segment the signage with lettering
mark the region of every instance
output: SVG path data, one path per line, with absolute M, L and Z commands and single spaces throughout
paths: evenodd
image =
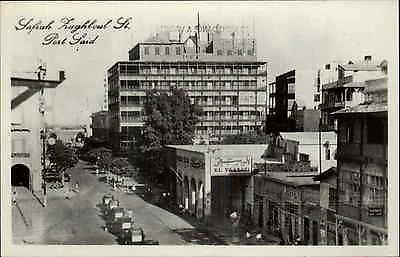
M 368 216 L 383 216 L 383 208 L 379 207 L 380 208 L 369 208 L 368 211 Z
M 251 168 L 252 160 L 251 156 L 246 156 L 244 157 L 216 157 L 213 159 L 211 175 L 214 176 L 219 176 L 250 175 L 251 173 Z
M 30 157 L 30 153 L 12 153 L 11 156 L 13 158 L 28 158 Z

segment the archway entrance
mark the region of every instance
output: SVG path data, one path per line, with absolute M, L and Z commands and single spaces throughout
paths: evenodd
M 28 167 L 22 164 L 17 164 L 11 167 L 11 185 L 14 186 L 23 186 L 29 189 L 30 187 L 30 171 Z

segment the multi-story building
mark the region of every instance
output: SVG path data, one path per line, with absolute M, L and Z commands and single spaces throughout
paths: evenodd
M 267 125 L 272 131 L 294 131 L 296 128 L 295 120 L 291 120 L 293 105 L 295 105 L 295 111 L 297 111 L 297 106 L 295 103 L 295 69 L 275 77 L 275 82 L 269 83 L 269 90 Z
M 387 205 L 388 171 L 387 166 L 388 146 L 387 77 L 365 81 L 365 87 L 366 99 L 364 103 L 338 111 L 333 114 L 338 121 L 337 174 L 337 204 L 338 244 L 355 244 L 359 245 L 372 244 L 387 244 L 387 224 L 388 220 Z
M 365 86 L 364 81 L 372 78 L 376 78 L 382 76 L 382 71 L 381 64 L 374 62 L 370 56 L 365 56 L 364 61 L 354 62 L 350 61 L 347 63 L 340 63 L 336 62 L 331 64 L 326 64 L 324 70 L 319 70 L 317 73 L 317 77 L 316 88 L 314 94 L 314 101 L 321 111 L 321 129 L 325 131 L 336 129 L 334 118 L 329 116 L 331 113 L 350 106 L 354 105 L 363 101 L 364 95 L 363 91 Z
M 108 142 L 109 138 L 109 116 L 107 111 L 98 111 L 100 112 L 96 112 L 91 115 L 92 121 L 92 126 L 91 124 L 92 132 L 92 136 L 97 139 L 104 142 Z
M 42 170 L 44 162 L 43 155 L 43 147 L 47 128 L 53 121 L 53 115 L 51 106 L 53 105 L 55 88 L 65 79 L 64 72 L 60 72 L 60 80 L 49 80 L 41 78 L 37 79 L 17 77 L 11 77 L 11 88 L 12 92 L 11 113 L 11 186 L 23 186 L 33 192 L 40 192 L 42 185 Z
M 215 32 L 204 41 L 195 36 L 191 36 L 184 41 L 163 40 L 139 43 L 129 51 L 129 61 L 118 62 L 108 70 L 108 90 L 111 135 L 113 147 L 123 151 L 130 148 L 143 127 L 145 119 L 143 108 L 146 96 L 146 90 L 155 89 L 167 91 L 172 87 L 184 88 L 193 102 L 202 107 L 203 114 L 200 118 L 200 122 L 196 126 L 196 137 L 203 141 L 218 142 L 226 135 L 260 129 L 265 119 L 266 93 L 266 62 L 257 62 L 255 40 L 246 38 L 239 39 L 234 37 L 227 39 L 222 37 L 221 33 Z

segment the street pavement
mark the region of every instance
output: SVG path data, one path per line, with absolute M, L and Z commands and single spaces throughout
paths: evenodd
M 92 166 L 80 161 L 76 166 L 68 171 L 72 178 L 70 182 L 66 183 L 64 189 L 49 188 L 47 196 L 47 207 L 42 207 L 43 195 L 34 196 L 25 188 L 17 187 L 17 204 L 12 207 L 13 242 L 17 244 L 81 244 L 104 245 L 117 244 L 116 236 L 104 230 L 105 221 L 103 220 L 100 205 L 102 198 L 105 194 L 111 194 L 120 201 L 120 207 L 132 210 L 134 218 L 134 225 L 143 228 L 147 239 L 157 240 L 160 245 L 212 245 L 253 244 L 277 244 L 276 239 L 269 236 L 261 242 L 251 242 L 255 240 L 240 240 L 240 242 L 233 242 L 231 226 L 223 222 L 205 227 L 194 220 L 190 217 L 169 211 L 144 200 L 134 193 L 127 193 L 106 183 L 105 175 L 97 175 Z M 126 179 L 128 184 L 135 184 L 140 177 L 136 175 Z M 75 190 L 75 184 L 79 184 L 79 191 Z M 244 236 L 244 230 L 240 235 Z
M 175 230 L 193 229 L 193 226 L 181 218 L 165 210 L 146 202 L 136 194 L 127 194 L 119 190 L 114 191 L 111 186 L 101 181 L 85 163 L 80 161 L 77 165 L 68 172 L 73 176 L 71 182 L 67 183 L 64 190 L 49 190 L 47 197 L 47 207 L 43 207 L 31 194 L 22 188 L 18 188 L 17 199 L 17 205 L 12 207 L 13 217 L 13 237 L 14 243 L 36 244 L 98 244 L 102 245 L 117 244 L 116 237 L 103 229 L 105 224 L 98 206 L 104 194 L 111 193 L 120 201 L 122 207 L 133 210 L 135 225 L 143 228 L 147 238 L 159 241 L 160 245 L 176 245 L 193 244 L 193 242 L 185 241 Z M 76 183 L 79 183 L 79 192 L 70 191 Z M 67 192 L 70 197 L 66 199 Z

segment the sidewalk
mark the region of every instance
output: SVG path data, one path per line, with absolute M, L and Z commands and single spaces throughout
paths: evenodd
M 262 232 L 263 237 L 260 241 L 255 238 L 256 234 L 261 232 L 261 230 L 253 227 L 248 227 L 241 224 L 238 229 L 238 235 L 239 239 L 236 243 L 232 233 L 232 224 L 229 218 L 220 218 L 212 217 L 210 222 L 207 225 L 188 214 L 184 214 L 180 212 L 176 206 L 171 206 L 171 204 L 167 205 L 159 206 L 179 216 L 189 222 L 192 226 L 201 231 L 211 234 L 228 245 L 279 245 L 280 239 L 272 235 Z M 162 191 L 153 183 L 149 185 L 151 185 L 153 193 L 157 194 L 156 193 Z M 249 232 L 251 235 L 250 239 L 246 239 L 246 232 Z M 159 205 L 157 202 L 154 203 Z

